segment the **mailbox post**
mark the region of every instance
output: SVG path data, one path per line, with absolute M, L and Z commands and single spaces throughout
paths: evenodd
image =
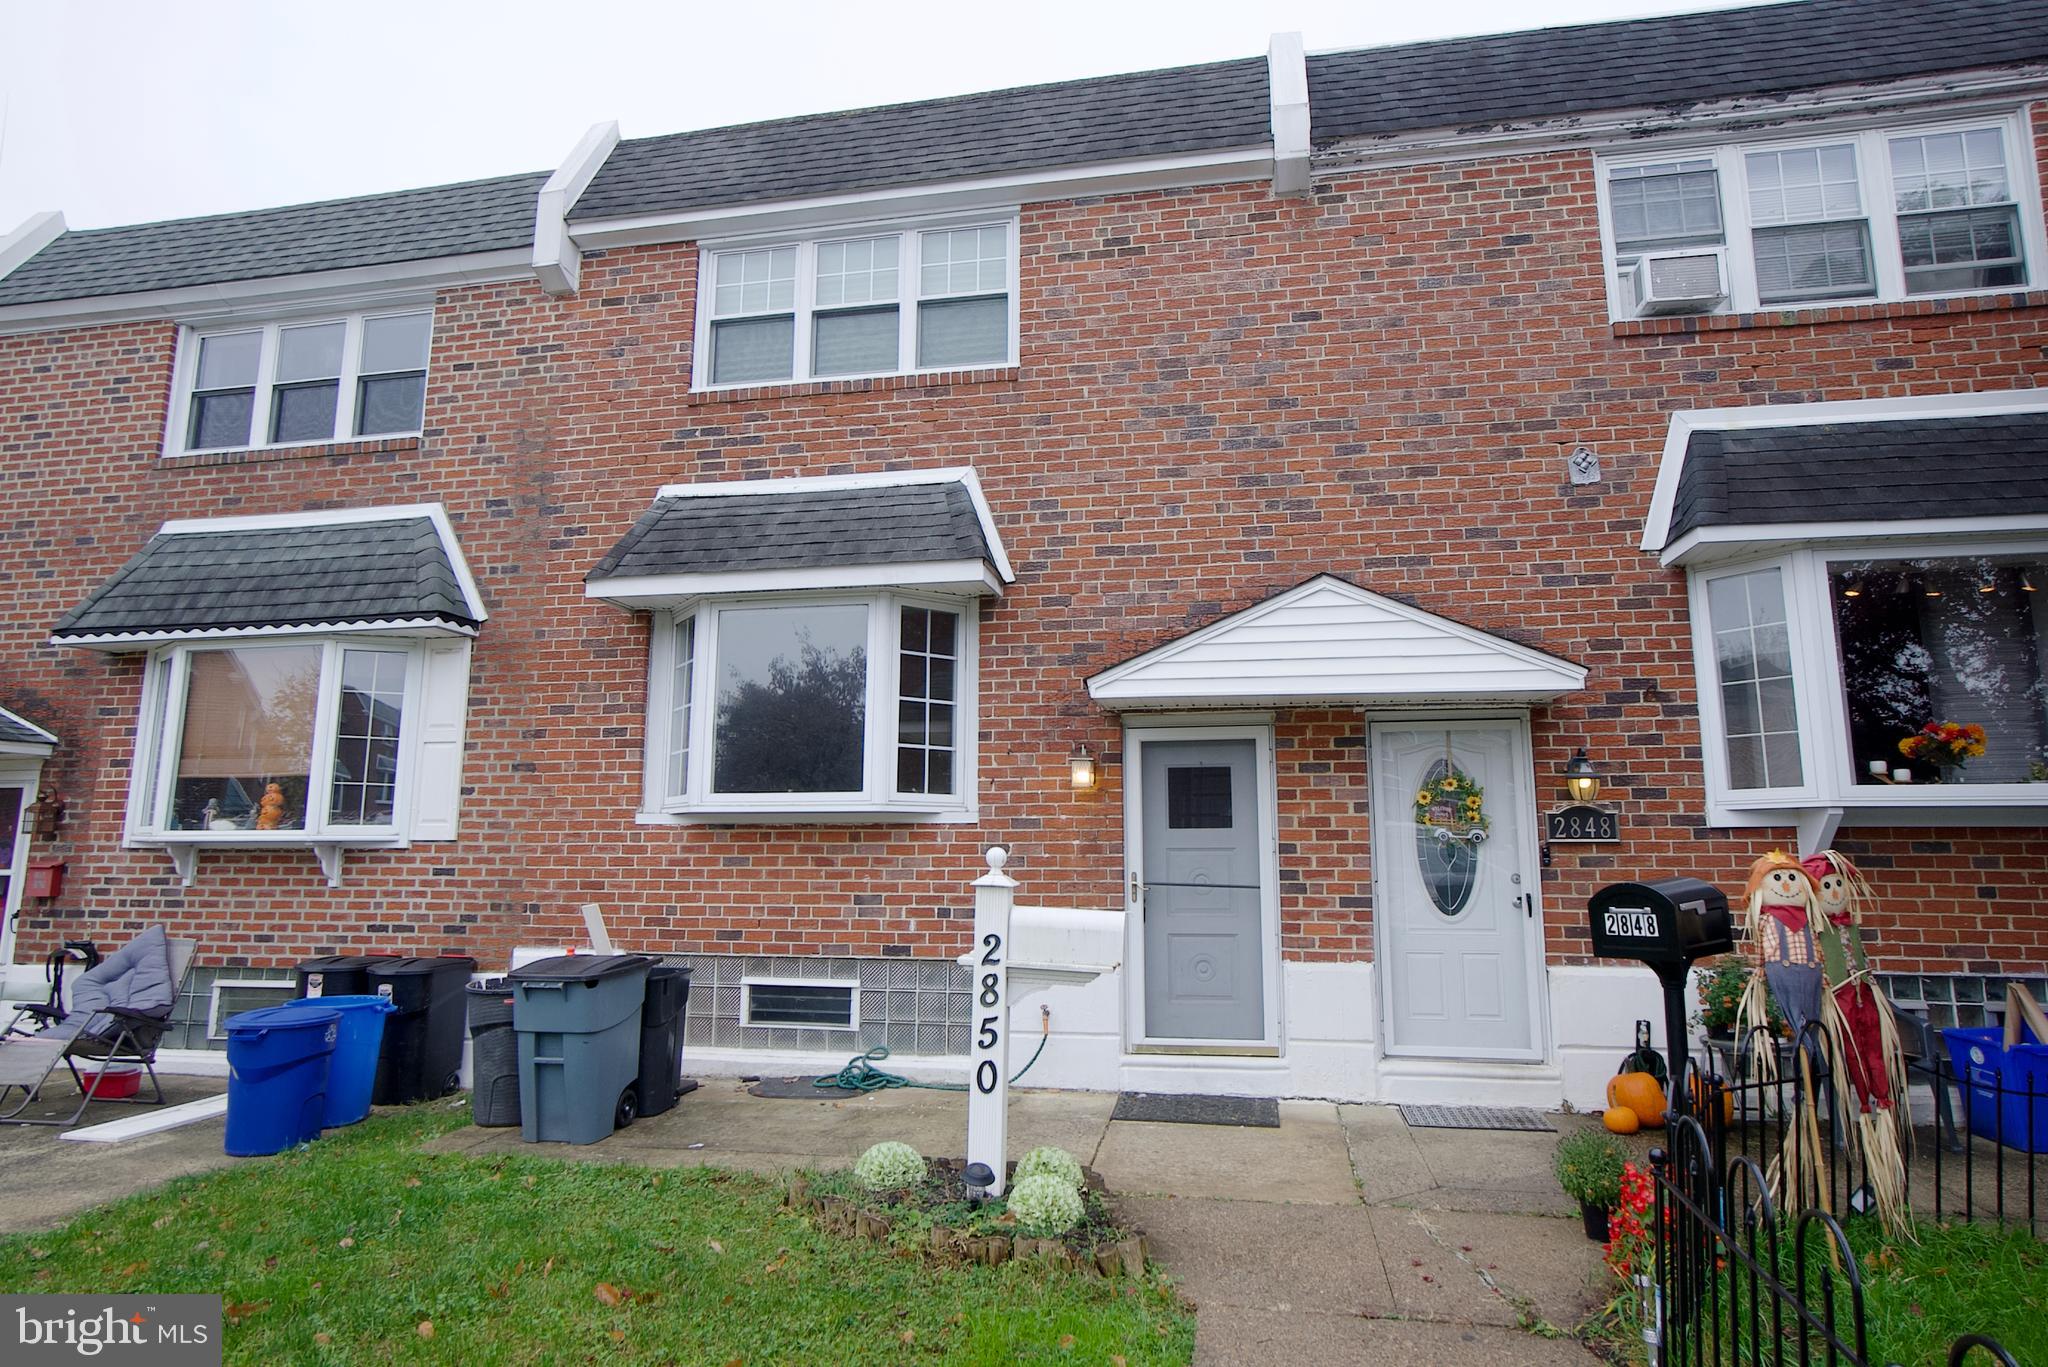
M 1593 895 L 1588 902 L 1593 953 L 1599 957 L 1636 959 L 1655 971 L 1664 993 L 1672 1105 L 1675 1110 L 1688 1105 L 1685 1092 L 1688 1055 L 1684 1014 L 1684 985 L 1693 961 L 1733 950 L 1731 916 L 1725 895 L 1713 886 L 1691 877 L 1611 884 Z

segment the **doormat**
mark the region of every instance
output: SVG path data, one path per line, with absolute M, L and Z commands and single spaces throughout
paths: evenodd
M 1110 1119 L 1117 1120 L 1271 1128 L 1279 1128 L 1278 1102 L 1272 1099 L 1232 1096 L 1213 1096 L 1124 1092 L 1119 1095 Z
M 817 1087 L 813 1085 L 814 1074 L 794 1077 L 763 1077 L 748 1087 L 748 1094 L 759 1098 L 778 1099 L 833 1100 L 866 1095 L 861 1091 L 837 1087 Z
M 1554 1127 L 1534 1109 L 1507 1107 L 1425 1105 L 1401 1105 L 1399 1109 L 1406 1124 L 1412 1128 L 1427 1128 L 1554 1132 Z

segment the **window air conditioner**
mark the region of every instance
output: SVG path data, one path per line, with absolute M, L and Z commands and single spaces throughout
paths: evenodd
M 1645 253 L 1630 272 L 1638 316 L 1709 312 L 1727 297 L 1723 254 L 1718 249 Z

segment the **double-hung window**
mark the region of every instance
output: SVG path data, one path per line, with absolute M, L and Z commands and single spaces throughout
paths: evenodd
M 974 602 L 890 593 L 849 594 L 813 593 L 790 597 L 740 597 L 704 600 L 661 617 L 655 654 L 650 756 L 651 804 L 666 812 L 943 815 L 967 810 L 972 800 Z
M 702 388 L 952 370 L 1009 364 L 1015 359 L 1015 222 L 1008 221 L 827 236 L 799 242 L 709 248 L 702 255 L 696 382 Z
M 188 330 L 183 342 L 167 450 L 174 454 L 320 443 L 357 438 L 417 434 L 422 428 L 431 312 L 413 309 L 284 322 Z
M 1694 306 L 1699 310 L 1736 312 L 2027 288 L 2038 276 L 2042 229 L 2026 124 L 2010 116 L 1958 124 L 1851 131 L 1824 137 L 1749 143 L 1602 160 L 1600 180 L 1612 315 L 1618 320 Z M 1674 254 L 1699 260 L 1664 264 L 1676 279 L 1707 278 L 1725 267 L 1725 291 L 1700 289 L 1687 300 L 1638 300 L 1638 263 L 1647 254 Z

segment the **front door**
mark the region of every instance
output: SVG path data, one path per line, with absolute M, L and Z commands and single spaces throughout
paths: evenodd
M 0 781 L 0 978 L 5 978 L 5 967 L 11 962 L 16 936 L 15 922 L 21 897 L 21 884 L 26 862 L 27 834 L 25 828 L 30 791 L 25 785 Z
M 1257 741 L 1250 738 L 1132 740 L 1139 753 L 1140 886 L 1137 907 L 1142 926 L 1144 1036 L 1152 1040 L 1255 1042 L 1265 1038 L 1265 885 Z
M 1375 910 L 1388 1054 L 1502 1060 L 1530 1060 L 1542 1055 L 1536 1013 L 1541 937 L 1533 843 L 1533 797 L 1525 721 L 1518 719 L 1379 722 L 1371 726 L 1372 815 Z

